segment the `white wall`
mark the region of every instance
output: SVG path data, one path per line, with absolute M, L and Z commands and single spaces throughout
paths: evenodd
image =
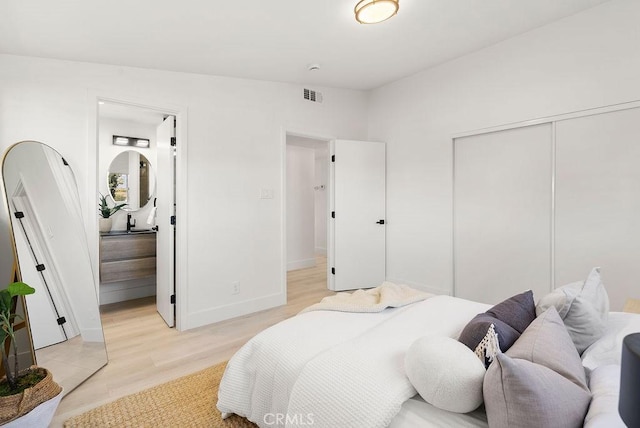
M 160 106 L 181 106 L 187 110 L 188 157 L 186 206 L 182 208 L 186 218 L 178 219 L 186 243 L 186 295 L 178 295 L 178 305 L 184 309 L 181 328 L 191 328 L 285 303 L 283 261 L 283 171 L 284 129 L 346 139 L 362 139 L 366 137 L 366 96 L 364 92 L 321 88 L 325 102 L 317 104 L 302 99 L 302 86 L 298 85 L 24 57 L 0 54 L 0 150 L 14 142 L 29 139 L 45 142 L 59 151 L 69 162 L 78 178 L 84 213 L 92 212 L 96 203 L 96 189 L 89 189 L 90 176 L 97 176 L 97 162 L 88 156 L 97 136 L 88 135 L 90 122 L 95 121 L 88 113 L 95 110 L 90 95 Z M 260 188 L 274 189 L 274 199 L 259 199 Z M 85 224 L 90 238 L 97 236 L 97 221 Z M 233 281 L 240 281 L 240 294 L 231 294 Z M 91 248 L 95 266 L 97 245 L 95 239 Z M 6 228 L 2 228 L 2 247 L 6 249 Z M 6 213 L 2 212 L 0 223 L 6 224 Z
M 440 292 L 451 292 L 452 282 L 452 152 L 451 137 L 455 133 L 640 99 L 640 27 L 637 20 L 640 15 L 640 2 L 633 0 L 613 0 L 602 5 L 453 61 L 375 90 L 370 94 L 369 139 L 387 142 L 387 215 L 387 274 L 390 279 L 420 286 Z
M 287 164 L 286 176 L 287 184 L 287 210 L 286 214 L 287 230 L 287 271 L 315 266 L 315 197 L 314 193 L 315 167 L 315 149 L 287 144 L 286 152 Z

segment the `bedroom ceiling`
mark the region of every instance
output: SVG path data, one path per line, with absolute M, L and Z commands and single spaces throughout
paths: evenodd
M 353 10 L 357 0 L 280 0 L 269 2 L 262 0 L 225 1 L 221 0 L 135 0 L 114 0 L 107 2 L 80 0 L 34 0 L 24 1 L 0 0 L 0 53 L 208 74 L 366 90 L 377 87 L 597 5 L 608 0 L 401 0 L 399 14 L 382 24 L 364 25 L 355 22 Z M 307 71 L 308 64 L 321 64 L 321 70 Z

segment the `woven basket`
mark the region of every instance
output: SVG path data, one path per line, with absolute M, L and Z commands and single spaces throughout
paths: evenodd
M 25 415 L 39 405 L 58 395 L 62 389 L 53 379 L 52 374 L 46 369 L 41 367 L 33 366 L 26 370 L 33 370 L 46 374 L 42 380 L 32 387 L 26 389 L 20 393 L 9 396 L 0 397 L 0 425 L 1 425 Z M 0 382 L 6 381 L 6 377 L 3 377 Z

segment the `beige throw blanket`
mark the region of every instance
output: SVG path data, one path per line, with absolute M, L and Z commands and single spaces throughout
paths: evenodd
M 379 312 L 389 307 L 399 307 L 427 299 L 434 294 L 423 292 L 402 284 L 396 284 L 389 282 L 385 282 L 381 285 L 374 288 L 365 290 L 361 289 L 352 293 L 342 292 L 332 296 L 325 297 L 319 302 L 304 309 L 301 313 L 317 310 L 329 310 L 347 312 L 361 312 L 366 313 Z

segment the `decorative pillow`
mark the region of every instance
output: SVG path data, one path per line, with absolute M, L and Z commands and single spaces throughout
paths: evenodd
M 506 353 L 511 358 L 524 359 L 549 368 L 584 389 L 588 390 L 585 372 L 582 362 L 565 327 L 563 322 L 553 306 L 535 319 L 520 337 Z
M 600 277 L 600 268 L 596 267 L 592 269 L 586 281 L 571 283 L 556 289 L 542 298 L 535 309 L 538 314 L 545 312 L 551 306 L 555 307 L 563 321 L 576 348 L 580 354 L 588 347 L 602 336 L 606 330 L 609 307 L 609 301 L 608 296 Z
M 466 345 L 488 366 L 498 352 L 505 352 L 517 340 L 520 335 L 535 318 L 535 307 L 532 290 L 514 296 L 496 305 L 483 314 L 479 314 L 466 325 L 458 340 Z
M 467 413 L 479 407 L 483 401 L 482 391 L 485 368 L 481 361 L 466 346 L 452 338 L 441 336 L 426 336 L 415 341 L 409 348 L 405 357 L 405 370 L 410 381 L 423 399 L 434 406 L 449 411 L 459 413 Z
M 533 293 L 530 289 L 520 294 L 515 295 L 496 305 L 489 309 L 486 313 L 506 323 L 512 327 L 518 332 L 522 334 L 536 317 L 536 312 Z
M 592 371 L 589 383 L 590 390 L 593 396 L 584 422 L 584 427 L 587 428 L 605 427 L 610 428 L 622 428 L 626 427 L 619 414 L 618 407 L 621 369 L 620 365 L 604 365 L 598 367 Z
M 490 427 L 530 427 L 553 426 L 581 427 L 591 399 L 580 357 L 556 310 L 553 306 L 533 321 L 521 336 L 507 352 L 496 356 L 496 362 L 489 367 L 483 384 L 484 402 Z
M 532 427 L 581 427 L 591 399 L 590 393 L 547 367 L 526 360 L 511 358 L 505 354 L 498 354 L 493 364 L 488 368 L 485 378 L 483 392 L 489 427 L 495 428 Z

